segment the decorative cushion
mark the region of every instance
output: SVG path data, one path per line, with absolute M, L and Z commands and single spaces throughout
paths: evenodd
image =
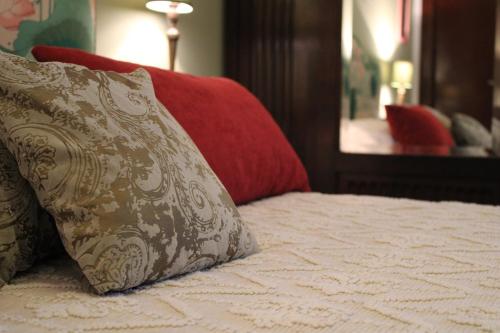
M 404 145 L 427 146 L 445 146 L 450 147 L 454 146 L 453 138 L 449 132 L 426 107 L 417 105 L 386 105 L 387 117 L 392 135 L 394 140 Z
M 450 130 L 452 122 L 451 123 L 451 118 L 442 112 L 436 109 L 426 105 L 425 108 L 434 115 L 439 122 L 447 129 Z
M 280 194 L 291 191 L 310 191 L 307 174 L 300 160 L 278 126 L 264 107 L 249 91 L 231 80 L 220 78 L 205 78 L 171 72 L 151 67 L 146 67 L 152 78 L 156 95 L 189 134 L 238 205 L 261 198 Z M 78 64 L 92 69 L 113 71 L 127 73 L 137 69 L 140 65 L 116 61 L 72 49 L 38 46 L 31 51 L 38 61 L 59 61 Z
M 0 138 L 16 159 L 22 176 L 28 180 L 37 194 L 41 204 L 55 219 L 66 250 L 79 264 L 88 280 L 98 293 L 127 289 L 131 287 L 199 269 L 254 253 L 257 248 L 256 241 L 242 220 L 232 200 L 189 137 L 165 108 L 156 99 L 149 74 L 142 68 L 127 76 L 112 72 L 92 71 L 80 66 L 57 63 L 42 64 L 0 53 Z
M 491 149 L 493 145 L 493 139 L 492 135 L 479 121 L 472 117 L 465 114 L 459 113 L 455 113 L 452 118 L 452 132 L 456 142 L 460 146 L 468 146 L 481 147 Z
M 20 176 L 15 160 L 8 150 L 0 142 L 0 286 L 9 282 L 16 272 L 23 271 L 31 267 L 35 260 L 60 252 L 61 246 L 57 232 L 53 223 L 46 212 L 41 210 L 35 195 L 27 182 Z
M 452 156 L 457 156 L 476 157 L 487 157 L 491 156 L 487 149 L 482 147 L 476 146 L 455 146 L 457 147 L 453 147 L 451 152 Z

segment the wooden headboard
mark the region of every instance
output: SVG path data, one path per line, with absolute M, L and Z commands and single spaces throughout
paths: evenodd
M 226 39 L 225 62 L 226 75 L 238 81 L 251 90 L 265 104 L 281 127 L 305 164 L 310 176 L 311 183 L 314 189 L 333 193 L 335 153 L 338 149 L 338 134 L 339 122 L 337 111 L 340 106 L 341 25 L 341 0 L 227 0 L 226 5 Z

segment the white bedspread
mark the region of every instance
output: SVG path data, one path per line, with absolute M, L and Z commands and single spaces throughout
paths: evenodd
M 384 120 L 372 118 L 362 118 L 353 120 L 343 119 L 341 121 L 341 129 L 340 144 L 342 152 L 351 153 L 364 153 L 389 154 L 393 153 L 395 142 L 391 136 L 388 122 Z
M 395 331 L 458 332 L 500 331 L 500 208 L 452 203 L 431 203 L 370 197 L 336 196 L 316 194 L 289 194 L 241 207 L 241 213 L 251 225 L 263 249 L 259 254 L 206 271 L 159 283 L 121 294 L 99 297 L 88 293 L 82 286 L 82 277 L 68 260 L 60 260 L 36 268 L 0 290 L 0 332 L 324 332 L 380 332 Z

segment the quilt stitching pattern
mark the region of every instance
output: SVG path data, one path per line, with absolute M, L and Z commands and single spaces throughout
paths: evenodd
M 103 297 L 91 295 L 82 284 L 83 278 L 68 260 L 63 259 L 35 267 L 32 271 L 19 277 L 0 291 L 0 327 L 9 332 L 39 331 L 78 332 L 162 332 L 167 328 L 173 332 L 302 332 L 362 331 L 441 332 L 449 331 L 474 332 L 500 331 L 500 208 L 457 203 L 436 203 L 369 197 L 310 194 L 289 194 L 253 203 L 239 208 L 242 217 L 254 231 L 263 251 L 254 256 L 174 279 Z

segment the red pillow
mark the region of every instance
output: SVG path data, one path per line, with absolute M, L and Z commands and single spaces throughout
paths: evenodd
M 115 71 L 125 73 L 143 66 L 151 75 L 157 97 L 167 108 L 189 134 L 237 204 L 241 204 L 261 198 L 293 191 L 310 191 L 307 174 L 300 160 L 278 126 L 264 107 L 252 94 L 239 84 L 228 79 L 198 77 L 130 63 L 122 62 L 90 54 L 79 50 L 58 47 L 38 46 L 31 51 L 35 58 L 41 62 L 54 61 L 77 64 L 96 70 Z
M 395 141 L 405 145 L 426 146 L 442 146 L 451 147 L 455 145 L 452 137 L 450 133 L 439 121 L 432 113 L 423 106 L 415 105 L 386 105 L 387 117 L 391 133 Z

